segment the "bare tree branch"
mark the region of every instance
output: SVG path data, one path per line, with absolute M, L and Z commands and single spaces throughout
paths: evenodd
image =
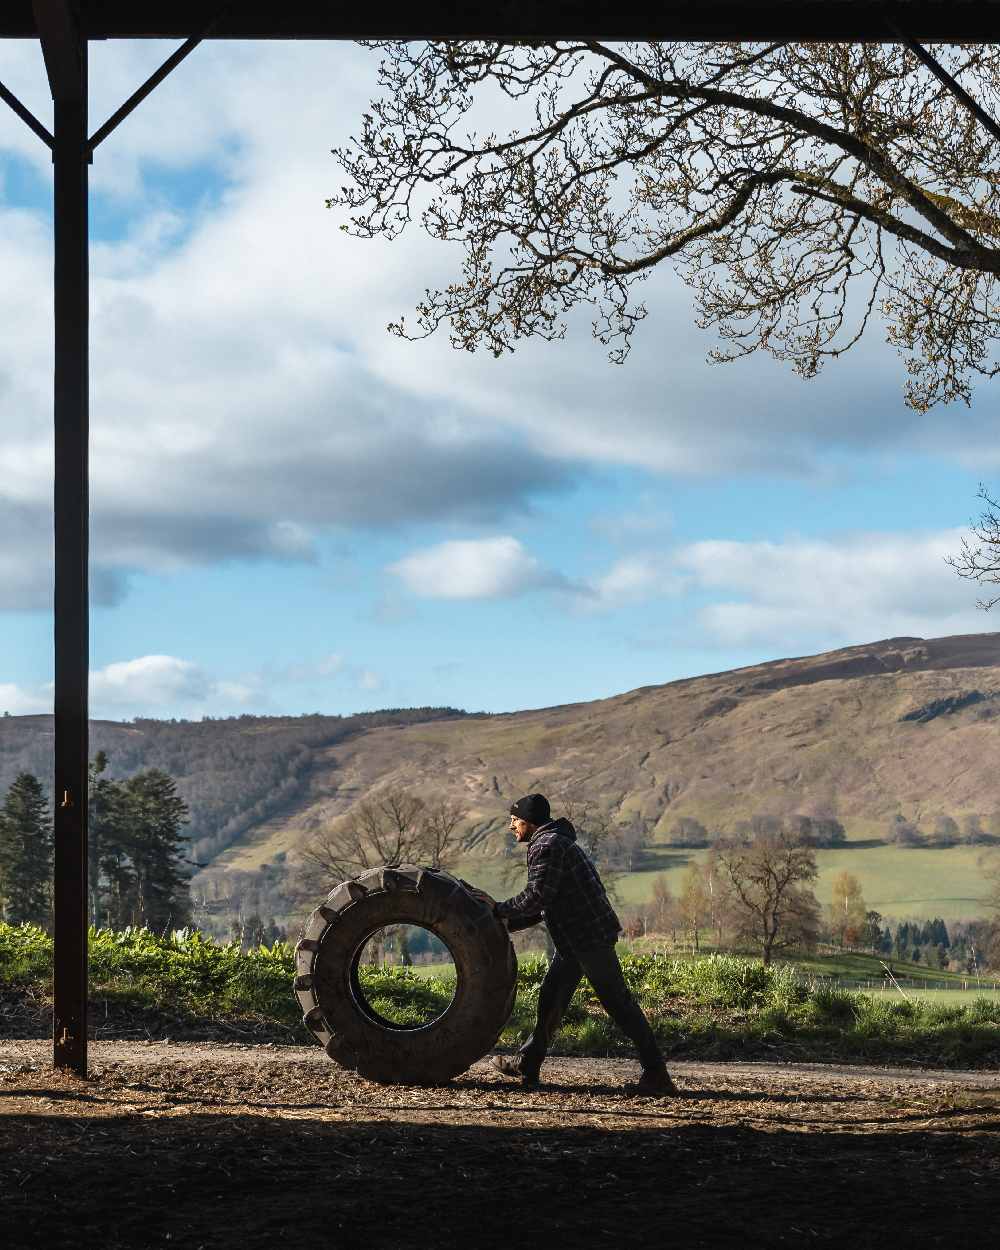
M 988 585 L 1000 585 L 1000 504 L 990 493 L 984 484 L 979 485 L 978 496 L 985 505 L 978 521 L 970 522 L 974 543 L 963 536 L 959 555 L 946 558 L 946 562 L 962 577 Z M 988 611 L 1000 601 L 1000 594 L 977 600 L 978 607 Z
M 808 377 L 852 346 L 876 316 L 907 363 L 906 401 L 919 410 L 960 398 L 968 403 L 975 378 L 994 377 L 1000 255 L 1000 144 L 901 46 L 802 44 L 765 45 L 571 42 L 527 44 L 434 41 L 417 45 L 386 41 L 368 45 L 381 52 L 381 94 L 364 116 L 359 135 L 336 153 L 349 180 L 327 204 L 348 210 L 347 230 L 361 237 L 394 237 L 416 219 L 434 239 L 459 243 L 464 257 L 458 278 L 419 301 L 415 331 L 399 319 L 389 329 L 406 337 L 423 337 L 446 323 L 454 346 L 502 355 L 526 337 L 561 338 L 578 308 L 592 308 L 594 334 L 620 363 L 646 311 L 633 286 L 664 262 L 676 265 L 693 293 L 698 324 L 721 339 L 708 358 L 725 362 L 764 349 Z M 988 110 L 1000 106 L 1000 49 L 978 45 L 938 49 L 940 58 Z M 506 132 L 478 133 L 472 123 L 493 93 L 505 101 Z
M 455 861 L 463 846 L 460 829 L 466 813 L 460 804 L 443 799 L 428 802 L 418 794 L 396 787 L 386 787 L 374 792 L 312 841 L 302 852 L 302 859 L 322 882 L 337 882 L 353 877 L 370 868 L 412 862 L 436 868 L 447 867 Z

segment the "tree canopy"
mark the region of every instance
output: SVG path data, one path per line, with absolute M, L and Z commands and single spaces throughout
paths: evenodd
M 379 41 L 381 93 L 364 115 L 358 135 L 336 153 L 350 180 L 328 203 L 349 210 L 348 230 L 359 236 L 394 238 L 415 218 L 434 239 L 457 242 L 465 253 L 460 275 L 419 302 L 415 332 L 402 319 L 389 328 L 404 336 L 429 334 L 446 322 L 456 347 L 503 354 L 527 337 L 558 338 L 578 305 L 594 309 L 594 333 L 621 362 L 646 311 L 634 288 L 658 266 L 672 263 L 692 290 L 699 325 L 715 333 L 709 357 L 722 362 L 763 349 L 808 377 L 854 344 L 875 319 L 907 361 L 906 401 L 917 410 L 958 399 L 969 401 L 975 379 L 996 374 L 997 279 L 1000 274 L 1000 146 L 968 110 L 902 46 L 859 44 L 610 43 L 568 40 L 542 43 Z M 935 49 L 942 63 L 986 109 L 994 113 L 1000 97 L 1000 49 L 980 44 Z

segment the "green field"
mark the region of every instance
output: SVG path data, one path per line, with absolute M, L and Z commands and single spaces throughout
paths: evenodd
M 848 842 L 843 848 L 816 852 L 820 873 L 815 892 L 821 903 L 830 901 L 832 880 L 839 872 L 850 872 L 860 880 L 868 907 L 893 920 L 942 917 L 946 921 L 972 918 L 983 915 L 984 873 L 990 861 L 1000 861 L 1000 848 L 962 846 L 945 849 L 903 849 L 888 845 L 858 845 Z M 656 876 L 663 873 L 674 896 L 680 892 L 684 869 L 691 861 L 704 859 L 706 851 L 655 847 L 651 853 L 652 864 L 644 871 L 614 877 L 614 896 L 624 907 L 650 901 Z M 459 867 L 458 874 L 501 898 L 515 891 L 523 885 L 523 875 L 511 886 L 502 881 L 503 864 L 495 858 L 469 856 Z
M 824 954 L 795 954 L 786 959 L 778 957 L 774 966 L 789 965 L 805 983 L 828 984 L 878 996 L 905 997 L 890 983 L 884 983 L 883 964 L 880 957 L 851 951 Z M 1000 976 L 987 976 L 977 980 L 965 973 L 954 973 L 904 961 L 893 959 L 890 964 L 897 979 L 902 982 L 905 996 L 922 998 L 930 1002 L 968 1004 L 978 995 L 994 1000 L 1000 999 Z M 619 955 L 634 957 L 655 955 L 692 963 L 703 962 L 718 954 L 730 954 L 706 947 L 696 956 L 683 949 L 672 950 L 661 938 L 652 937 L 631 942 L 618 942 Z M 449 961 L 413 965 L 410 971 L 422 979 L 454 975 L 454 964 Z
M 930 1004 L 946 1006 L 969 1006 L 978 998 L 983 998 L 991 1002 L 1000 1002 L 1000 991 L 991 989 L 976 991 L 925 989 L 912 989 L 908 987 L 904 990 L 906 997 Z M 871 997 L 885 1001 L 900 1001 L 904 996 L 894 987 L 887 990 L 883 989 L 863 990 L 859 991 Z
M 455 966 L 453 962 L 441 962 L 439 963 L 413 964 L 410 969 L 412 973 L 423 978 L 429 978 L 442 976 L 451 977 L 455 976 Z

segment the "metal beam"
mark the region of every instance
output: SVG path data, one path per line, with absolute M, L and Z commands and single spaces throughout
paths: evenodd
M 622 39 L 777 41 L 853 41 L 892 42 L 884 24 L 888 15 L 921 42 L 1000 42 L 1000 6 L 996 0 L 778 0 L 664 0 L 652 6 L 645 0 L 461 0 L 383 0 L 377 5 L 354 5 L 328 0 L 238 0 L 211 37 L 223 39 L 495 38 L 512 39 L 591 37 Z M 79 0 L 81 25 L 89 38 L 183 39 L 203 25 L 213 10 L 212 0 Z M 30 0 L 4 0 L 0 5 L 0 38 L 37 36 Z
M 149 95 L 211 32 L 217 24 L 223 12 L 231 8 L 231 3 L 216 7 L 216 11 L 198 35 L 188 39 L 166 59 L 105 123 L 90 138 L 90 151 L 92 156 L 94 150 Z
M 4 84 L 0 81 L 0 97 L 34 132 L 48 147 L 53 148 L 54 139 L 50 132 Z
M 54 400 L 55 456 L 54 511 L 55 539 L 54 636 L 54 982 L 53 1041 L 55 1066 L 87 1075 L 87 1039 L 88 703 L 89 647 L 88 556 L 89 336 L 88 228 L 87 43 L 79 34 L 67 44 L 65 30 L 58 30 L 51 51 L 50 81 L 54 96 Z M 76 80 L 68 78 L 75 66 Z
M 79 4 L 66 0 L 33 0 L 33 10 L 53 101 L 80 100 L 84 80 L 82 63 L 86 56 L 86 41 L 82 39 L 78 12 Z
M 91 153 L 141 103 L 170 72 L 188 56 L 201 41 L 199 37 L 188 40 L 169 57 L 90 138 L 89 147 Z

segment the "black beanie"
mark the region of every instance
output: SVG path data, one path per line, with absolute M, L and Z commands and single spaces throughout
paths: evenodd
M 547 824 L 551 817 L 550 806 L 546 796 L 534 792 L 519 799 L 511 805 L 510 812 L 511 814 L 537 826 Z

